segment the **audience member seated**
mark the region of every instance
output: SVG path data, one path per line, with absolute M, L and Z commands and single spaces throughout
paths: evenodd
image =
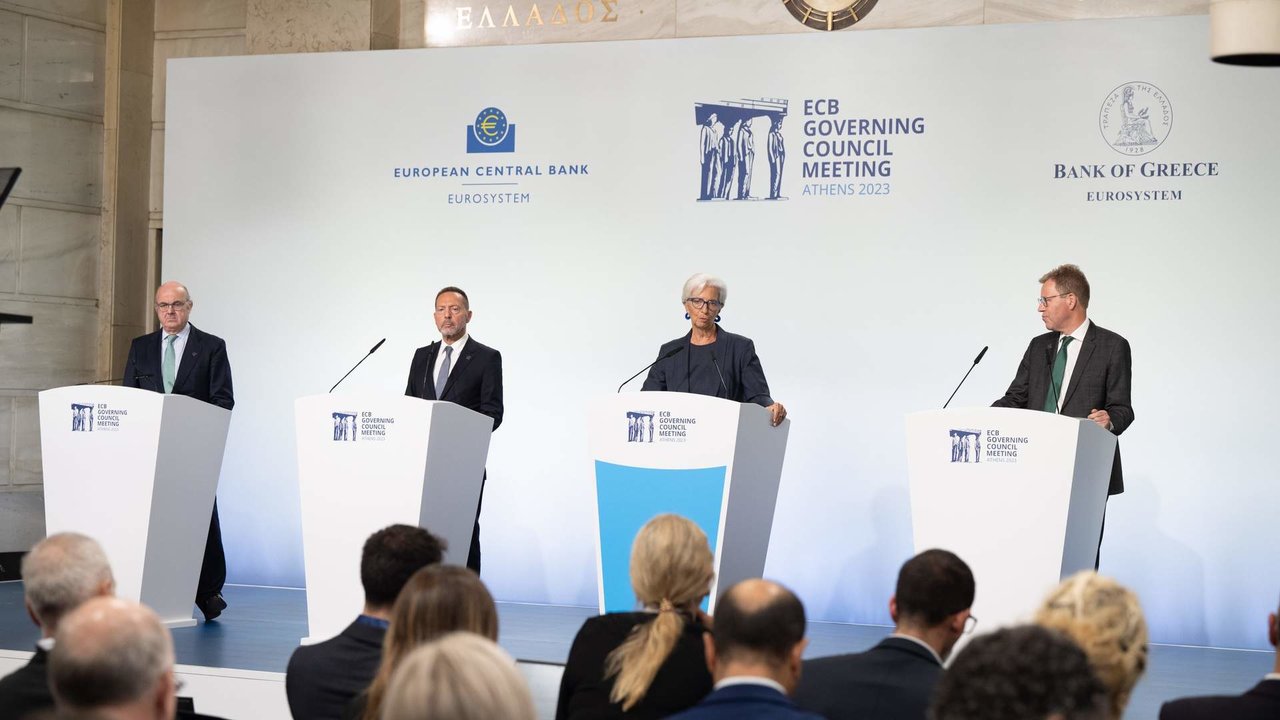
M 488 590 L 473 571 L 457 566 L 431 565 L 416 572 L 401 591 L 393 607 L 390 622 L 384 642 L 380 666 L 369 688 L 353 699 L 343 716 L 348 719 L 379 720 L 391 676 L 406 656 L 418 646 L 454 631 L 468 631 L 496 641 L 498 634 L 498 619 L 495 604 Z
M 455 632 L 413 650 L 392 675 L 383 705 L 382 720 L 535 720 L 536 715 L 530 691 L 514 660 L 493 641 L 469 632 Z
M 804 662 L 801 682 L 794 697 L 797 705 L 832 720 L 875 718 L 882 720 L 924 720 L 934 688 L 943 673 L 943 663 L 960 637 L 976 622 L 970 612 L 975 593 L 975 580 L 968 565 L 953 553 L 932 548 L 905 562 L 899 573 L 895 594 L 889 601 L 889 611 L 896 627 L 891 635 L 866 652 L 821 658 Z
M 43 710 L 52 710 L 54 702 L 48 679 L 48 652 L 54 645 L 54 637 L 61 619 L 90 598 L 114 595 L 114 580 L 107 557 L 98 542 L 77 533 L 61 533 L 50 536 L 33 547 L 22 561 L 21 572 L 24 583 L 24 602 L 28 614 L 42 632 L 34 654 L 28 664 L 0 680 L 0 717 L 17 720 Z
M 806 645 L 804 608 L 797 597 L 781 585 L 762 579 L 752 579 L 733 585 L 717 602 L 714 632 L 704 635 L 706 658 L 715 683 L 713 692 L 692 708 L 671 717 L 681 720 L 820 720 L 820 716 L 798 709 L 788 697 L 799 681 L 802 654 Z
M 296 720 L 339 720 L 352 700 L 372 682 L 381 660 L 383 642 L 393 603 L 410 577 L 422 567 L 441 563 L 445 543 L 422 528 L 400 524 L 377 531 L 366 540 L 362 552 L 360 572 L 365 598 L 363 612 L 337 636 L 318 644 L 298 647 L 289 660 L 285 684 L 290 711 Z
M 645 611 L 612 613 L 588 619 L 574 639 L 562 676 L 556 715 L 557 720 L 603 720 L 611 718 L 659 719 L 693 706 L 712 690 L 712 680 L 706 664 L 702 637 L 708 626 L 699 606 L 708 593 L 714 576 L 713 556 L 704 533 L 691 520 L 668 513 L 651 519 L 639 532 L 631 549 L 630 570 L 632 589 Z
M 978 636 L 960 651 L 938 684 L 930 709 L 931 720 L 1102 720 L 1105 716 L 1105 691 L 1084 652 L 1070 639 L 1058 632 L 1034 625 L 1024 625 Z
M 1234 720 L 1255 720 L 1280 718 L 1280 615 L 1272 612 L 1268 618 L 1268 641 L 1278 650 L 1272 672 L 1249 691 L 1240 696 L 1212 696 L 1183 698 L 1166 703 L 1159 713 L 1160 720 L 1217 720 L 1222 717 Z
M 1132 691 L 1145 669 L 1148 655 L 1148 632 L 1143 614 L 1135 594 L 1115 581 L 1091 571 L 1082 571 L 1065 580 L 1049 595 L 1035 615 L 1035 623 L 1063 632 L 1074 640 L 1088 656 L 1096 674 L 1107 690 L 1109 717 L 1115 720 L 1121 718 Z

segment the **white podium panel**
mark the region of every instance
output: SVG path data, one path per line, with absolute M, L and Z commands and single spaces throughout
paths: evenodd
M 342 631 L 363 608 L 360 562 L 363 545 L 368 536 L 387 525 L 399 523 L 424 527 L 447 542 L 446 563 L 465 564 L 471 541 L 493 423 L 489 417 L 452 403 L 392 395 L 319 395 L 300 398 L 295 403 L 298 463 L 309 629 L 305 643 L 322 641 Z
M 1029 619 L 1044 596 L 1065 576 L 1094 565 L 1117 438 L 1093 422 L 1044 412 L 998 408 L 918 412 L 907 416 L 907 443 L 913 535 L 916 552 L 938 547 L 956 553 L 971 566 L 977 584 L 973 613 L 987 630 Z
M 44 478 L 46 533 L 75 531 L 92 537 L 102 545 L 114 570 L 118 594 L 151 606 L 169 627 L 195 625 L 192 610 L 231 415 L 230 411 L 191 398 L 131 388 L 87 385 L 53 389 L 39 393 L 41 440 Z
M 598 583 L 601 612 L 628 611 L 637 607 L 629 577 L 630 549 L 636 533 L 652 516 L 669 512 L 689 517 L 705 531 L 715 556 L 716 574 L 707 608 L 713 608 L 718 589 L 763 574 L 790 422 L 772 428 L 765 408 L 692 393 L 646 392 L 605 396 L 594 401 L 590 406 L 591 446 L 595 466 L 598 532 L 597 537 Z

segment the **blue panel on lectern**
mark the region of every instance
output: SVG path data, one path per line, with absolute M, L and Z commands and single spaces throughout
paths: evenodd
M 694 469 L 656 469 L 625 466 L 596 461 L 596 473 L 603 582 L 606 612 L 635 611 L 636 603 L 629 579 L 629 562 L 632 543 L 640 528 L 654 516 L 664 513 L 675 513 L 691 519 L 706 533 L 712 552 L 715 553 L 726 474 L 726 467 Z

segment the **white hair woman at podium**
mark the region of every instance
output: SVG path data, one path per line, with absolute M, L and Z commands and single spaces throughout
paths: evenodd
M 698 273 L 690 277 L 683 286 L 681 296 L 686 318 L 691 324 L 690 332 L 661 346 L 657 360 L 650 369 L 641 390 L 684 392 L 720 397 L 738 402 L 759 404 L 769 410 L 771 423 L 777 427 L 787 415 L 785 407 L 772 399 L 760 360 L 751 339 L 726 331 L 720 327 L 721 313 L 727 302 L 728 288 L 723 279 L 704 273 Z
M 1071 638 L 1085 651 L 1095 672 L 1107 690 L 1109 716 L 1114 720 L 1121 718 L 1134 687 L 1145 670 L 1148 653 L 1148 630 L 1137 596 L 1131 591 L 1114 580 L 1091 571 L 1082 571 L 1064 580 L 1046 598 L 1035 615 L 1035 623 L 1062 632 Z
M 644 524 L 633 544 L 630 562 L 631 585 L 642 611 L 609 613 L 587 620 L 574 639 L 562 678 L 555 720 L 576 720 L 580 718 L 662 718 L 693 706 L 712 690 L 712 679 L 705 662 L 702 634 L 710 628 L 711 618 L 698 609 L 709 593 L 714 574 L 712 553 L 704 532 L 690 520 L 674 514 L 662 514 Z

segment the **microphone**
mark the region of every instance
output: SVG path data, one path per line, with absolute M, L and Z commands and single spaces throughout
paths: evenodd
M 718 364 L 714 350 L 711 350 L 710 357 L 713 365 L 717 372 L 721 386 L 724 390 L 726 399 L 728 399 L 730 394 Z
M 332 393 L 334 389 L 352 373 L 361 364 L 370 356 L 380 348 L 386 340 L 386 338 L 384 338 L 377 342 L 360 361 L 355 364 L 341 379 L 330 388 L 329 392 Z
M 619 385 L 617 391 L 619 394 L 622 388 L 637 377 L 651 368 L 659 362 L 663 361 L 675 356 L 684 350 L 684 346 L 680 345 L 661 356 L 654 361 L 637 372 Z
M 974 368 L 981 360 L 989 348 L 989 346 L 984 346 L 980 352 L 975 358 L 971 366 L 944 405 L 942 409 L 946 409 L 950 402 L 958 391 Z
M 86 384 L 90 385 L 111 384 L 123 382 L 125 378 L 123 376 L 118 378 L 114 378 L 102 380 L 94 381 Z

